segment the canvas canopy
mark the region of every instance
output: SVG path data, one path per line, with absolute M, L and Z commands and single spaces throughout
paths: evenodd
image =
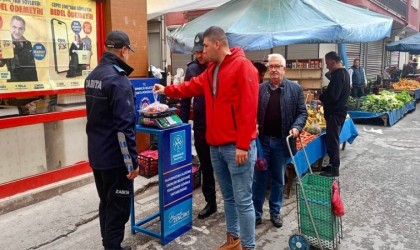
M 390 35 L 393 20 L 389 17 L 335 0 L 232 0 L 180 27 L 169 35 L 169 41 L 172 52 L 187 54 L 191 53 L 195 34 L 204 30 L 213 25 L 222 27 L 227 34 L 230 46 L 241 46 L 245 51 L 269 49 L 277 46 L 304 43 L 345 43 L 366 42 L 379 40 Z
M 420 33 L 418 33 L 414 35 L 400 40 L 395 42 L 390 43 L 386 45 L 386 50 L 390 51 L 394 51 L 409 52 L 412 54 L 420 54 Z
M 181 0 L 147 0 L 147 10 L 148 20 L 152 19 L 170 12 L 186 11 L 190 10 L 207 9 L 211 9 L 219 6 L 229 1 L 227 0 Z

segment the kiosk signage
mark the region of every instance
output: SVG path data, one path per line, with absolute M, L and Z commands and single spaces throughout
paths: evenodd
M 188 231 L 192 228 L 192 194 L 193 190 L 192 185 L 191 141 L 191 126 L 187 123 L 176 127 L 165 129 L 159 129 L 137 125 L 137 132 L 148 133 L 157 135 L 159 160 L 158 158 L 159 178 L 159 212 L 144 219 L 138 222 L 134 222 L 134 200 L 132 203 L 132 213 L 131 217 L 132 227 L 131 232 L 139 231 L 160 239 L 161 243 L 164 245 Z M 161 228 L 160 232 L 155 232 L 141 226 L 155 219 L 160 217 L 160 224 Z
M 135 92 L 136 101 L 135 105 L 136 115 L 136 121 L 138 121 L 139 117 L 139 110 L 143 109 L 154 102 L 153 92 L 153 88 L 154 84 L 159 83 L 159 79 L 155 78 L 132 78 L 130 80 L 134 88 Z

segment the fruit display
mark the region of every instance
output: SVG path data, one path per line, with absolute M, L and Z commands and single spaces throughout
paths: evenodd
M 324 116 L 324 111 L 322 106 L 318 109 L 320 110 L 309 107 L 307 109 L 308 115 L 304 130 L 312 134 L 317 134 L 321 132 L 321 130 L 324 130 L 326 126 L 326 122 Z
M 420 82 L 419 82 L 416 80 L 404 78 L 398 82 L 393 84 L 392 87 L 397 90 L 414 90 L 420 88 Z

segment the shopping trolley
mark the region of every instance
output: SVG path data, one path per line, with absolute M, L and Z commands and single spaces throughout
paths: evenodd
M 297 200 L 297 209 L 299 233 L 292 235 L 289 239 L 289 246 L 291 250 L 299 249 L 304 250 L 308 250 L 312 246 L 321 249 L 329 249 L 334 250 L 338 249 L 339 244 L 342 237 L 342 228 L 341 219 L 333 214 L 331 202 L 332 192 L 332 185 L 335 178 L 326 177 L 313 174 L 309 160 L 304 146 L 299 135 L 299 138 L 308 167 L 309 173 L 306 173 L 301 179 L 290 144 L 291 134 L 286 139 L 288 148 L 294 168 L 296 172 L 297 180 L 297 186 L 296 190 Z

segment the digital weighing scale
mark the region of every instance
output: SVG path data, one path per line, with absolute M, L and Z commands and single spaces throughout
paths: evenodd
M 143 110 L 138 111 L 140 112 L 139 124 L 147 126 L 153 126 L 161 129 L 165 129 L 181 125 L 183 123 L 182 121 L 176 113 L 175 115 L 176 108 L 169 108 L 168 110 L 161 112 L 151 112 Z

